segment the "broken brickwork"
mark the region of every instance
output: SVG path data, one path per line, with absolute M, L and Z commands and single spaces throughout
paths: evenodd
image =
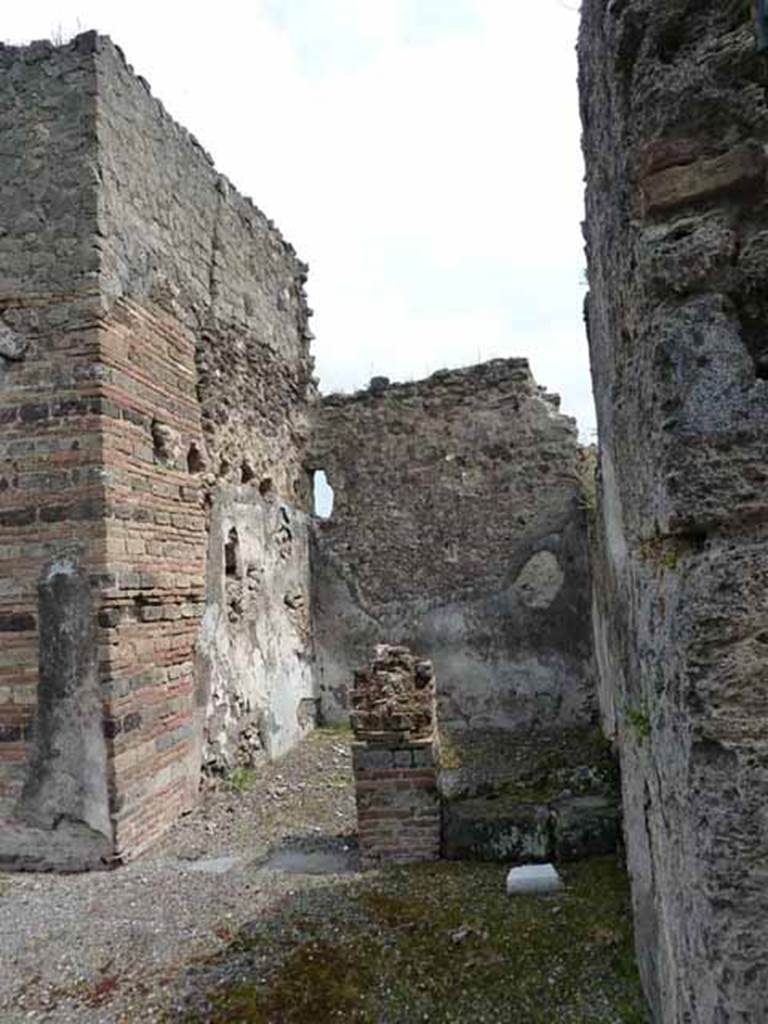
M 435 679 L 432 663 L 415 657 L 407 648 L 379 645 L 369 667 L 355 672 L 351 700 L 352 704 L 351 723 L 354 733 L 353 756 L 361 862 L 367 868 L 384 864 L 434 860 L 440 856 L 441 817 L 437 783 L 437 736 Z
M 749 3 L 584 0 L 580 43 L 581 93 L 587 173 L 586 232 L 590 287 L 587 318 L 599 428 L 600 496 L 595 559 L 595 632 L 604 720 L 621 748 L 625 829 L 641 975 L 656 1022 L 666 1024 L 765 1021 L 768 989 L 768 816 L 768 568 L 766 478 L 768 427 L 768 102 L 768 63 L 756 49 Z

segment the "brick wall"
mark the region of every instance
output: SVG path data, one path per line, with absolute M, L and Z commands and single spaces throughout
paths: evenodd
M 9 812 L 20 794 L 33 738 L 38 676 L 37 583 L 47 568 L 58 560 L 69 557 L 97 584 L 107 570 L 107 541 L 104 514 L 106 499 L 102 468 L 103 391 L 90 372 L 99 349 L 99 333 L 95 326 L 63 331 L 57 320 L 72 313 L 71 305 L 51 297 L 39 301 L 6 300 L 6 313 L 12 310 L 17 328 L 23 331 L 28 347 L 24 360 L 6 366 L 0 375 L 0 607 L 0 814 Z
M 51 48 L 37 44 L 25 49 L 0 46 L 0 131 L 5 142 L 0 177 L 3 193 L 0 239 L 0 817 L 10 812 L 21 792 L 33 740 L 38 677 L 37 582 L 49 565 L 71 557 L 95 582 L 106 570 L 105 490 L 101 464 L 103 393 L 98 373 L 94 372 L 100 346 L 98 323 L 98 252 L 95 244 L 96 180 L 86 155 L 95 130 L 94 91 L 87 45 L 75 44 L 59 55 L 52 75 Z
M 440 809 L 437 786 L 436 748 L 432 740 L 412 744 L 401 742 L 392 745 L 363 742 L 353 744 L 353 760 L 361 863 L 365 867 L 375 867 L 387 863 L 405 863 L 435 860 L 440 857 Z
M 0 481 L 0 814 L 19 820 L 0 831 L 0 863 L 27 863 L 23 848 L 55 851 L 47 866 L 55 866 L 62 838 L 23 832 L 25 782 L 45 761 L 39 721 L 38 582 L 59 562 L 90 581 L 98 630 L 92 633 L 101 695 L 87 713 L 104 718 L 113 860 L 133 858 L 193 803 L 222 704 L 247 724 L 217 732 L 217 769 L 248 755 L 247 738 L 262 728 L 257 745 L 271 755 L 285 752 L 314 722 L 307 539 L 306 409 L 314 396 L 303 263 L 269 220 L 219 174 L 198 142 L 172 120 L 109 40 L 89 32 L 63 46 L 0 47 L 0 126 L 10 155 L 0 162 Z M 251 602 L 239 618 L 229 600 L 224 539 L 238 526 Z M 78 853 L 71 850 L 59 862 L 76 867 Z
M 435 685 L 431 662 L 415 658 L 406 648 L 380 645 L 368 670 L 356 671 L 352 696 L 353 710 L 351 718 L 356 742 L 352 745 L 361 861 L 364 867 L 375 867 L 387 863 L 403 863 L 434 860 L 440 856 L 440 809 L 437 785 L 437 753 Z
M 192 444 L 202 445 L 201 417 L 197 396 L 194 340 L 170 316 L 122 299 L 114 305 L 101 333 L 107 412 L 103 428 L 103 463 L 106 486 L 106 541 L 110 571 L 102 596 L 102 640 L 101 661 L 117 852 L 138 853 L 193 803 L 198 786 L 199 744 L 196 740 L 194 651 L 204 599 L 206 528 L 199 474 L 190 472 L 186 459 Z M 171 440 L 158 452 L 159 427 Z

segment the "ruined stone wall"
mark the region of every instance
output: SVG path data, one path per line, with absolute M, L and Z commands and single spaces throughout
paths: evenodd
M 765 483 L 768 416 L 768 213 L 765 146 L 768 141 L 767 64 L 756 52 L 747 3 L 584 0 L 580 47 L 582 105 L 587 173 L 587 236 L 590 288 L 587 317 L 599 425 L 601 498 L 595 578 L 596 642 L 605 718 L 621 745 L 626 833 L 641 970 L 656 1021 L 672 1024 L 764 1020 L 768 987 L 768 907 L 764 868 L 768 851 L 768 712 L 766 627 L 768 622 Z
M 312 443 L 311 466 L 325 471 L 335 495 L 332 516 L 317 524 L 318 553 L 317 624 L 324 710 L 332 717 L 335 706 L 345 707 L 351 667 L 364 662 L 374 636 L 418 638 L 410 645 L 434 660 L 439 681 L 442 723 L 466 727 L 531 725 L 548 702 L 551 714 L 578 715 L 591 700 L 583 668 L 589 652 L 584 586 L 584 520 L 579 511 L 578 450 L 575 427 L 535 385 L 525 360 L 499 360 L 466 370 L 443 371 L 423 381 L 374 387 L 350 396 L 334 395 L 323 398 Z M 537 704 L 535 679 L 550 690 Z
M 603 754 L 595 748 L 596 704 L 591 671 L 591 642 L 585 518 L 579 491 L 580 453 L 573 421 L 557 412 L 557 400 L 536 387 L 526 361 L 512 359 L 436 374 L 424 381 L 391 385 L 375 379 L 367 391 L 326 397 L 319 408 L 309 467 L 325 471 L 335 494 L 332 516 L 316 524 L 313 575 L 317 659 L 323 712 L 329 719 L 345 715 L 351 674 L 377 642 L 404 644 L 435 663 L 443 756 L 442 787 L 461 819 L 449 832 L 451 852 L 510 857 L 522 851 L 520 820 L 544 820 L 539 856 L 549 853 L 551 806 L 580 771 L 590 773 Z M 504 793 L 492 809 L 470 803 L 475 796 Z M 489 828 L 472 824 L 489 812 Z M 506 815 L 503 838 L 497 834 L 498 819 Z M 592 793 L 591 781 L 580 794 Z
M 203 720 L 203 761 L 215 771 L 287 750 L 313 721 L 309 623 L 309 566 L 306 529 L 307 481 L 302 462 L 307 433 L 306 406 L 313 394 L 307 310 L 303 290 L 307 270 L 270 222 L 217 172 L 194 138 L 173 122 L 108 41 L 104 41 L 97 65 L 101 183 L 99 214 L 104 243 L 101 282 L 115 320 L 125 308 L 139 306 L 169 320 L 188 348 L 166 376 L 178 380 L 181 366 L 187 369 L 193 423 L 174 418 L 179 406 L 166 395 L 146 395 L 153 420 L 143 425 L 145 442 L 159 425 L 171 428 L 172 458 L 157 466 L 165 484 L 176 485 L 199 519 L 183 519 L 186 564 L 176 564 L 176 600 L 186 612 L 192 597 L 203 602 L 204 619 L 196 651 L 198 717 Z M 158 351 L 150 338 L 133 339 L 134 352 Z M 137 386 L 163 378 L 151 366 Z M 163 524 L 164 540 L 178 523 Z M 207 552 L 191 550 L 193 543 L 207 544 Z M 196 638 L 198 625 L 194 616 L 188 624 Z M 191 662 L 183 668 L 191 680 Z M 227 566 L 227 544 L 233 547 Z
M 306 534 L 305 407 L 313 392 L 303 285 L 306 269 L 266 218 L 223 179 L 194 139 L 172 121 L 108 40 L 90 33 L 57 50 L 46 44 L 2 51 L 1 110 L 18 143 L 0 165 L 5 255 L 0 303 L 6 347 L 27 348 L 24 360 L 3 358 L 0 399 L 4 426 L 0 535 L 6 666 L 0 697 L 0 785 L 7 810 L 24 811 L 16 799 L 31 762 L 37 688 L 35 585 L 62 552 L 92 581 L 98 617 L 98 665 L 104 716 L 115 856 L 131 856 L 148 844 L 195 798 L 201 760 L 218 769 L 261 752 L 280 753 L 311 725 L 313 704 L 308 623 L 308 558 Z M 234 566 L 226 548 L 236 531 Z

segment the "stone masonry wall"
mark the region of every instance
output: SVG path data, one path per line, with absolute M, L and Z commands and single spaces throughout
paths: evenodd
M 318 559 L 316 609 L 323 706 L 327 716 L 346 708 L 351 667 L 362 662 L 378 636 L 405 641 L 434 660 L 438 679 L 441 723 L 470 727 L 530 725 L 545 712 L 575 718 L 595 705 L 588 682 L 589 644 L 585 522 L 579 508 L 579 455 L 574 422 L 558 413 L 555 399 L 538 390 L 525 360 L 500 360 L 465 370 L 443 371 L 423 381 L 374 387 L 350 396 L 328 395 L 319 408 L 310 459 L 311 468 L 325 470 L 335 495 L 331 518 L 317 523 Z M 525 689 L 527 680 L 549 690 L 540 703 Z
M 39 757 L 33 756 L 38 705 L 36 582 L 62 558 L 90 579 L 98 622 L 97 657 L 107 748 L 113 858 L 133 856 L 160 834 L 195 798 L 202 758 L 216 768 L 235 763 L 246 746 L 279 753 L 311 724 L 314 705 L 310 673 L 308 554 L 306 538 L 305 409 L 313 394 L 303 266 L 266 218 L 223 179 L 194 139 L 174 123 L 110 41 L 89 32 L 63 47 L 0 48 L 0 108 L 7 154 L 0 161 L 2 274 L 0 281 L 0 414 L 3 424 L 0 472 L 0 622 L 4 637 L 0 684 L 0 797 L 3 813 L 22 813 L 21 787 Z M 236 524 L 255 592 L 277 572 L 283 588 L 270 607 L 271 639 L 253 636 L 254 597 L 248 614 L 234 615 L 231 574 L 225 542 Z M 246 726 L 221 730 L 221 704 L 239 707 Z M 14 842 L 0 857 L 21 860 L 22 833 Z M 214 628 L 224 614 L 227 630 Z
M 447 812 L 450 853 L 504 857 L 524 854 L 530 833 L 519 822 L 550 821 L 555 802 L 565 791 L 580 798 L 595 797 L 616 830 L 610 779 L 604 777 L 592 672 L 586 527 L 579 482 L 581 457 L 573 421 L 557 412 L 557 399 L 536 387 L 526 361 L 512 359 L 436 374 L 424 381 L 393 385 L 376 378 L 367 391 L 326 397 L 319 408 L 308 467 L 325 470 L 335 496 L 331 518 L 316 523 L 313 574 L 316 644 L 323 715 L 338 718 L 348 710 L 348 679 L 373 646 L 382 640 L 416 649 L 435 664 L 441 737 L 443 794 L 453 802 Z M 534 852 L 549 855 L 549 825 Z M 486 802 L 489 793 L 505 799 Z M 489 827 L 477 823 L 488 814 Z
M 622 746 L 625 827 L 641 970 L 655 1020 L 667 1024 L 755 1023 L 766 1018 L 768 899 L 765 870 L 768 853 L 768 632 L 768 567 L 765 488 L 768 427 L 768 196 L 766 174 L 768 64 L 756 51 L 748 3 L 586 0 L 582 7 L 581 86 L 587 178 L 588 326 L 600 438 L 600 516 L 595 577 L 595 622 L 604 716 Z

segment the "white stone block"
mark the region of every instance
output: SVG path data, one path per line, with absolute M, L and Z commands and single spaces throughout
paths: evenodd
M 506 887 L 508 896 L 520 893 L 548 893 L 560 890 L 563 886 L 562 880 L 552 864 L 539 864 L 537 865 L 528 865 L 512 868 L 507 877 Z

